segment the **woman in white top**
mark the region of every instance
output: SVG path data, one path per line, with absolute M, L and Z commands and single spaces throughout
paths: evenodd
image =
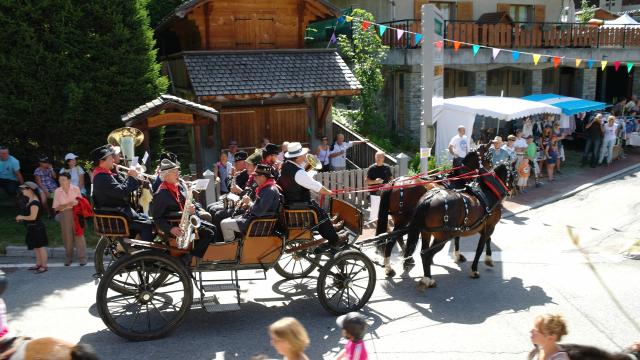
M 531 340 L 535 347 L 530 353 L 528 359 L 531 360 L 570 360 L 568 354 L 562 350 L 557 343 L 563 336 L 567 334 L 567 327 L 562 315 L 547 314 L 543 316 L 539 316 L 535 319 L 533 328 L 530 330 Z
M 330 148 L 328 141 L 328 137 L 324 136 L 321 139 L 321 144 L 317 148 L 315 154 L 319 161 L 323 165 L 321 171 L 324 172 L 331 171 L 331 167 Z
M 599 159 L 598 164 L 602 164 L 603 160 L 606 155 L 607 158 L 607 165 L 612 162 L 613 152 L 613 148 L 616 142 L 617 135 L 618 131 L 618 125 L 615 120 L 616 120 L 615 116 L 611 115 L 607 118 L 607 123 L 603 125 L 603 130 L 604 136 Z
M 81 167 L 77 165 L 77 157 L 74 153 L 69 153 L 65 155 L 65 163 L 64 168 L 61 169 L 59 173 L 61 174 L 65 173 L 69 173 L 71 177 L 71 183 L 80 189 L 82 195 L 87 195 L 85 186 L 84 181 L 84 176 L 85 172 Z

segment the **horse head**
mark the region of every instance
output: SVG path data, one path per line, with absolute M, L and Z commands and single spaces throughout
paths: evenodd
M 513 189 L 515 178 L 512 168 L 508 162 L 501 162 L 493 168 L 493 171 L 498 178 L 502 181 L 509 191 Z

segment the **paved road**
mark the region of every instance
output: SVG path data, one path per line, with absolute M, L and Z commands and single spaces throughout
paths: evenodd
M 419 266 L 388 281 L 379 270 L 376 290 L 365 312 L 372 322 L 367 344 L 371 359 L 524 359 L 531 346 L 528 333 L 534 315 L 547 312 L 562 312 L 570 322 L 567 342 L 589 343 L 614 351 L 640 338 L 638 324 L 640 317 L 639 288 L 640 262 L 626 258 L 619 252 L 638 237 L 640 230 L 639 172 L 597 186 L 568 199 L 503 220 L 493 237 L 495 268 L 490 269 L 481 264 L 481 279 L 473 280 L 468 277 L 468 263 L 458 267 L 444 251 L 435 259 L 434 275 L 439 287 L 421 293 L 416 286 L 416 279 L 422 274 Z M 282 316 L 298 317 L 311 333 L 312 345 L 307 351 L 311 359 L 331 358 L 340 350 L 340 337 L 333 318 L 323 310 L 315 296 L 315 278 L 286 282 L 271 270 L 266 281 L 251 281 L 243 285 L 245 303 L 241 312 L 209 314 L 199 309 L 192 310 L 180 328 L 168 338 L 151 342 L 131 343 L 111 334 L 96 315 L 95 300 L 96 287 L 91 280 L 92 269 L 55 267 L 43 275 L 33 275 L 24 269 L 10 266 L 10 286 L 5 298 L 9 308 L 11 327 L 31 336 L 54 336 L 71 341 L 89 342 L 107 359 L 133 358 L 140 359 L 248 359 L 252 354 L 263 353 L 277 357 L 270 347 L 266 327 Z M 579 236 L 582 252 L 568 239 L 567 224 Z M 463 239 L 463 251 L 470 253 L 475 247 L 475 239 Z M 26 262 L 22 259 L 0 258 L 0 262 Z

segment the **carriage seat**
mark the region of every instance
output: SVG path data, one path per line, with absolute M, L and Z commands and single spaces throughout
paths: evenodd
M 283 228 L 287 234 L 287 239 L 292 240 L 313 240 L 313 234 L 310 229 L 318 224 L 318 219 L 317 214 L 314 210 L 310 209 L 308 205 L 304 204 L 301 205 L 297 204 L 293 204 L 288 206 L 285 206 L 281 214 L 280 220 Z
M 101 208 L 99 209 L 95 208 L 93 219 L 95 233 L 100 236 L 115 237 L 128 237 L 130 233 L 129 228 L 129 221 L 126 216 L 124 216 L 122 212 L 111 208 Z

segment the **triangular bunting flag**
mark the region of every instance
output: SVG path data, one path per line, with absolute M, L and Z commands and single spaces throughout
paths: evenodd
M 362 23 L 361 28 L 362 26 L 362 31 L 366 31 L 367 29 L 371 24 L 371 22 L 364 20 L 366 21 L 362 21 Z
M 615 61 L 614 64 L 615 71 L 618 71 L 619 67 L 621 62 L 619 61 Z
M 397 38 L 399 41 L 402 37 L 405 31 L 400 29 L 396 29 L 397 34 Z
M 492 48 L 492 53 L 493 59 L 494 61 L 500 52 L 502 50 L 498 48 Z
M 379 32 L 380 36 L 384 36 L 383 35 L 385 32 L 387 28 L 387 26 L 383 25 L 378 25 L 379 27 Z
M 442 51 L 443 43 L 443 41 L 436 41 L 434 44 L 436 48 L 438 51 Z
M 518 61 L 518 60 L 520 56 L 520 52 L 518 51 L 512 51 L 512 58 L 514 62 Z
M 592 68 L 594 64 L 594 60 L 590 60 L 592 59 L 588 60 L 587 64 L 589 69 L 593 69 Z
M 415 36 L 415 45 L 417 46 L 420 42 L 422 39 L 423 35 L 418 33 L 416 33 Z
M 458 41 L 454 41 L 453 43 L 454 47 L 454 51 L 457 52 L 459 50 L 461 43 Z
M 473 55 L 476 56 L 480 48 L 480 45 L 478 45 L 474 44 L 473 46 L 472 44 Z
M 541 55 L 539 54 L 532 54 L 533 60 L 535 65 L 537 65 L 540 59 Z
M 633 68 L 634 64 L 630 62 L 629 61 L 626 65 L 627 69 L 627 71 L 629 74 L 632 68 Z
M 330 42 L 331 44 L 332 42 L 332 44 L 337 42 L 337 38 L 336 37 L 335 32 L 334 32 L 331 37 Z
M 580 65 L 582 61 L 581 59 L 576 59 L 575 61 L 576 67 L 580 67 Z
M 344 16 L 340 16 L 338 19 L 338 23 L 342 24 L 343 23 L 345 22 L 345 16 L 343 15 Z
M 602 71 L 604 71 L 607 65 L 608 61 L 603 61 L 605 60 L 601 61 L 601 67 Z
M 353 17 L 349 16 L 345 16 L 346 23 L 347 22 L 351 22 L 353 19 Z
M 553 57 L 553 62 L 554 68 L 556 68 L 560 65 L 561 59 L 560 57 Z

